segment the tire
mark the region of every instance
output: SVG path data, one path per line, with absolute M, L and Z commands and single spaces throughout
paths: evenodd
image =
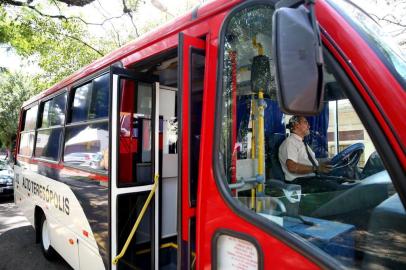
M 46 259 L 51 260 L 53 260 L 55 257 L 55 251 L 52 247 L 50 243 L 50 237 L 49 230 L 49 226 L 46 218 L 45 215 L 42 215 L 41 221 L 40 232 L 41 242 L 40 240 L 41 246 L 41 248 Z

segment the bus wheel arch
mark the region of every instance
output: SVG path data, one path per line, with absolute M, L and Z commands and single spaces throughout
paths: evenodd
M 37 206 L 35 206 L 34 215 L 35 232 L 36 236 L 36 243 L 40 243 L 41 239 L 41 224 L 42 226 L 41 220 L 42 222 L 42 217 L 46 215 L 45 214 L 41 207 Z
M 35 221 L 36 239 L 36 243 L 40 243 L 42 251 L 44 255 L 48 260 L 52 260 L 55 256 L 55 251 L 51 245 L 49 231 L 49 225 L 45 214 L 43 210 L 38 206 L 36 206 L 35 211 Z

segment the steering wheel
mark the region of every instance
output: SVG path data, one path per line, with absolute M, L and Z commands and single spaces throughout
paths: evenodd
M 343 150 L 333 157 L 330 161 L 330 165 L 332 165 L 332 170 L 331 175 L 344 176 L 353 178 L 356 171 L 356 167 L 360 159 L 365 147 L 363 143 L 356 143 L 349 146 Z

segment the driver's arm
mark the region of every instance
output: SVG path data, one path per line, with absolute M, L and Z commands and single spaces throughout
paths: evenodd
M 294 161 L 290 159 L 287 159 L 286 162 L 287 169 L 288 169 L 290 173 L 299 174 L 307 174 L 311 173 L 316 172 L 316 168 L 315 168 L 312 166 L 301 164 Z
M 331 166 L 323 163 L 316 167 L 311 166 L 298 163 L 290 159 L 287 159 L 286 162 L 287 169 L 292 173 L 297 174 L 303 174 L 316 173 L 321 173 L 325 174 L 330 172 L 331 170 Z

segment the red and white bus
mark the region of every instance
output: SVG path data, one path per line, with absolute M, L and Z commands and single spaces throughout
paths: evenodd
M 318 0 L 315 4 L 298 1 L 232 1 L 220 0 L 202 4 L 188 13 L 98 60 L 24 103 L 21 112 L 15 161 L 15 201 L 34 227 L 45 256 L 50 259 L 56 251 L 75 269 L 278 269 L 357 268 L 401 269 L 406 267 L 406 103 L 406 65 L 404 55 L 392 44 L 376 22 L 365 12 L 347 0 Z M 312 129 L 308 139 L 318 159 L 329 158 L 334 166 L 331 175 L 317 177 L 335 181 L 343 188 L 335 191 L 304 192 L 301 186 L 286 182 L 278 158 L 278 147 L 287 134 L 286 125 L 290 114 L 306 115 Z

